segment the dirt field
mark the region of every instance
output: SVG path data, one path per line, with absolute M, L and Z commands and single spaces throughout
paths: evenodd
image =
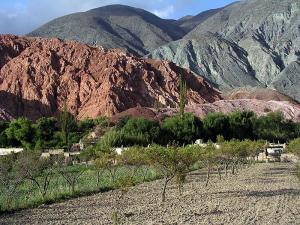
M 236 225 L 255 224 L 270 225 L 277 224 L 282 225 L 287 224 L 296 225 L 300 224 L 300 183 L 294 175 L 293 165 L 282 163 L 271 163 L 267 164 L 258 164 L 247 169 L 240 171 L 238 175 L 230 176 L 220 181 L 215 174 L 208 188 L 204 188 L 204 171 L 195 172 L 188 177 L 188 182 L 184 188 L 184 193 L 182 197 L 178 197 L 178 193 L 174 186 L 170 186 L 167 196 L 167 201 L 163 206 L 160 202 L 161 180 L 137 186 L 130 189 L 119 209 L 122 224 L 134 224 L 138 225 L 157 224 L 225 224 Z M 111 216 L 116 203 L 116 195 L 119 191 L 110 192 L 72 200 L 62 203 L 44 206 L 34 209 L 26 210 L 13 214 L 0 217 L 0 224 L 98 224 L 111 224 Z

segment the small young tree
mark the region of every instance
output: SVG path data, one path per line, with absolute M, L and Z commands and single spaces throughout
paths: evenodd
M 187 175 L 190 171 L 191 167 L 199 160 L 199 154 L 196 148 L 192 146 L 193 147 L 187 147 L 179 148 L 178 151 L 178 160 L 176 176 L 176 181 L 178 189 L 180 196 L 182 195 L 183 187 L 184 184 L 186 180 Z
M 17 192 L 18 187 L 22 184 L 23 181 L 16 171 L 14 169 L 14 165 L 17 157 L 15 154 L 11 154 L 11 155 L 0 157 L 0 190 L 3 195 L 6 199 L 0 205 L 0 209 L 2 204 L 3 209 L 7 209 L 8 210 L 11 208 L 13 199 L 17 195 L 18 191 Z
M 135 146 L 134 146 L 122 152 L 121 159 L 122 157 L 122 162 L 123 164 L 129 166 L 132 170 L 131 175 L 132 179 L 138 172 L 141 172 L 143 177 L 143 181 L 145 181 L 148 170 L 147 162 L 145 153 L 145 149 L 141 147 Z
M 128 175 L 130 176 L 123 176 L 119 177 L 116 181 L 115 186 L 121 194 L 115 196 L 117 197 L 116 201 L 116 205 L 112 214 L 112 223 L 115 225 L 121 224 L 121 222 L 119 216 L 121 202 L 123 201 L 125 196 L 128 192 L 130 187 L 134 186 L 135 184 L 135 183 L 132 176 Z
M 201 159 L 206 163 L 207 169 L 207 176 L 205 185 L 206 187 L 208 186 L 211 174 L 211 171 L 213 166 L 216 161 L 217 157 L 217 151 L 216 147 L 212 142 L 208 142 L 207 146 L 202 149 L 202 154 L 200 155 L 200 159 Z
M 57 169 L 59 174 L 61 175 L 68 185 L 71 192 L 73 195 L 75 192 L 76 184 L 78 184 L 79 180 L 79 178 L 83 175 L 86 170 L 86 167 L 80 166 L 73 166 L 73 165 L 71 161 L 65 162 L 64 161 L 62 158 L 58 164 L 57 163 L 58 167 Z
M 180 195 L 182 191 L 182 186 L 190 167 L 195 161 L 194 152 L 188 150 L 192 150 L 190 149 L 181 148 L 174 146 L 167 148 L 160 146 L 152 146 L 146 150 L 147 158 L 148 162 L 162 172 L 164 179 L 163 178 L 162 199 L 161 197 L 162 202 L 165 202 L 165 198 L 166 194 L 167 186 L 172 179 L 176 178 L 177 183 Z
M 46 158 L 40 158 L 40 153 L 26 152 L 22 153 L 16 162 L 15 168 L 21 179 L 30 181 L 36 186 L 40 193 L 43 198 L 46 196 L 52 176 L 53 176 L 53 165 L 51 160 Z
M 99 152 L 97 157 L 95 160 L 95 165 L 97 169 L 98 173 L 98 181 L 99 179 L 99 175 L 101 175 L 104 171 L 108 171 L 110 175 L 112 184 L 115 186 L 116 179 L 118 170 L 120 167 L 122 161 L 115 151 L 111 151 L 109 152 Z
M 147 156 L 147 159 L 150 165 L 152 165 L 162 172 L 164 179 L 162 192 L 162 196 L 161 198 L 162 202 L 165 202 L 166 191 L 168 183 L 176 176 L 178 159 L 177 154 L 177 148 L 172 147 L 168 148 L 167 148 L 160 146 L 155 145 L 148 148 L 146 152 Z

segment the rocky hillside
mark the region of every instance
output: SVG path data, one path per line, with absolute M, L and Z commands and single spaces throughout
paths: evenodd
M 270 89 L 256 88 L 238 88 L 240 89 L 235 89 L 230 92 L 226 93 L 223 94 L 224 99 L 230 100 L 241 99 L 254 99 L 268 101 L 273 101 L 271 100 L 278 101 L 287 101 L 294 104 L 300 104 L 292 98 L 283 94 L 282 94 L 275 90 Z
M 213 9 L 202 12 L 195 16 L 186 16 L 174 22 L 182 28 L 187 32 L 188 32 L 192 31 L 195 27 L 199 25 L 210 17 L 214 15 L 219 12 L 223 8 L 219 8 L 217 9 Z
M 274 112 L 281 111 L 286 119 L 291 120 L 295 122 L 300 122 L 300 108 L 299 104 L 294 104 L 290 102 L 286 101 L 271 101 L 252 99 L 236 99 L 234 100 L 222 100 L 216 101 L 212 103 L 199 104 L 195 104 L 187 107 L 185 111 L 192 113 L 197 116 L 202 118 L 209 113 L 214 112 L 219 112 L 228 113 L 236 111 L 253 111 L 259 116 L 265 115 L 270 112 Z M 158 120 L 160 121 L 167 117 L 172 116 L 178 113 L 178 109 L 172 108 L 161 108 L 163 109 L 145 108 L 137 107 L 124 111 L 113 116 L 111 120 L 115 123 L 121 119 L 125 117 L 131 116 L 138 117 L 144 117 L 148 119 Z
M 68 15 L 54 20 L 37 29 L 29 34 L 29 36 L 34 36 L 52 38 L 54 37 L 69 40 L 74 40 L 91 45 L 103 46 L 106 48 L 120 48 L 129 52 L 143 55 L 166 43 L 182 38 L 186 33 L 183 29 L 169 20 L 165 20 L 158 17 L 153 14 L 141 9 L 120 5 L 111 5 L 109 6 L 101 7 L 85 12 Z
M 157 104 L 165 107 L 170 106 L 177 106 L 179 101 L 179 74 L 183 76 L 187 83 L 188 89 L 188 105 L 215 101 L 221 99 L 220 93 L 200 77 L 169 62 L 143 59 L 137 57 L 119 50 L 108 50 L 98 47 L 93 47 L 73 41 L 65 42 L 59 39 L 25 38 L 14 36 L 0 36 L 0 54 L 1 58 L 0 71 L 0 101 L 3 108 L 11 115 L 15 117 L 25 116 L 34 119 L 44 116 L 57 115 L 63 108 L 65 101 L 70 112 L 80 119 L 88 117 L 92 118 L 102 115 L 110 116 L 114 114 L 139 105 L 148 107 L 152 107 Z
M 234 3 L 222 9 L 203 21 L 182 39 L 172 43 L 167 44 L 153 51 L 148 57 L 167 60 L 175 62 L 177 65 L 186 67 L 214 82 L 217 86 L 223 90 L 245 86 L 251 86 L 274 87 L 281 92 L 294 98 L 300 101 L 300 88 L 299 83 L 300 77 L 298 60 L 300 56 L 300 2 L 297 0 L 247 0 Z M 203 42 L 203 37 L 207 36 L 207 32 L 220 38 L 223 42 L 217 41 L 214 37 Z M 238 83 L 235 79 L 237 74 L 241 74 Z M 241 72 L 241 65 L 246 65 L 244 70 Z M 223 44 L 227 41 L 232 44 Z M 232 45 L 237 46 L 232 49 Z
M 248 54 L 245 50 L 233 42 L 227 40 L 216 34 L 207 33 L 196 39 L 184 39 L 176 41 L 164 46 L 162 46 L 147 56 L 150 58 L 172 61 L 181 66 L 190 69 L 196 73 L 203 76 L 218 87 L 219 87 L 223 90 L 230 90 L 238 87 L 251 86 L 262 86 L 255 76 L 255 72 L 251 66 L 247 59 Z

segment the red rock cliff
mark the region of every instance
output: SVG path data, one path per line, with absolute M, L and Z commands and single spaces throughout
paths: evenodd
M 136 106 L 152 107 L 155 103 L 159 102 L 166 106 L 171 105 L 177 105 L 179 101 L 179 74 L 183 75 L 187 82 L 188 90 L 188 104 L 212 102 L 221 98 L 219 92 L 213 88 L 203 79 L 184 69 L 180 68 L 169 62 L 150 60 L 136 57 L 118 50 L 106 50 L 102 48 L 97 48 L 71 41 L 64 42 L 58 39 L 26 38 L 6 35 L 0 35 L 0 106 L 6 110 L 14 117 L 23 116 L 34 119 L 44 116 L 56 115 L 63 107 L 65 100 L 70 112 L 80 119 L 87 117 L 93 118 L 101 115 L 110 116 L 114 114 Z

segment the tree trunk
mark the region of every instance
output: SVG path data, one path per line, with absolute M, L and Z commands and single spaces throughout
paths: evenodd
M 220 181 L 222 179 L 221 174 L 221 169 L 222 168 L 218 167 L 218 172 Z
M 209 164 L 207 172 L 207 177 L 205 187 L 207 187 L 209 182 L 210 176 L 210 171 L 211 169 Z
M 165 202 L 165 197 L 167 185 L 169 181 L 168 177 L 165 177 L 163 189 L 162 194 L 162 202 Z

